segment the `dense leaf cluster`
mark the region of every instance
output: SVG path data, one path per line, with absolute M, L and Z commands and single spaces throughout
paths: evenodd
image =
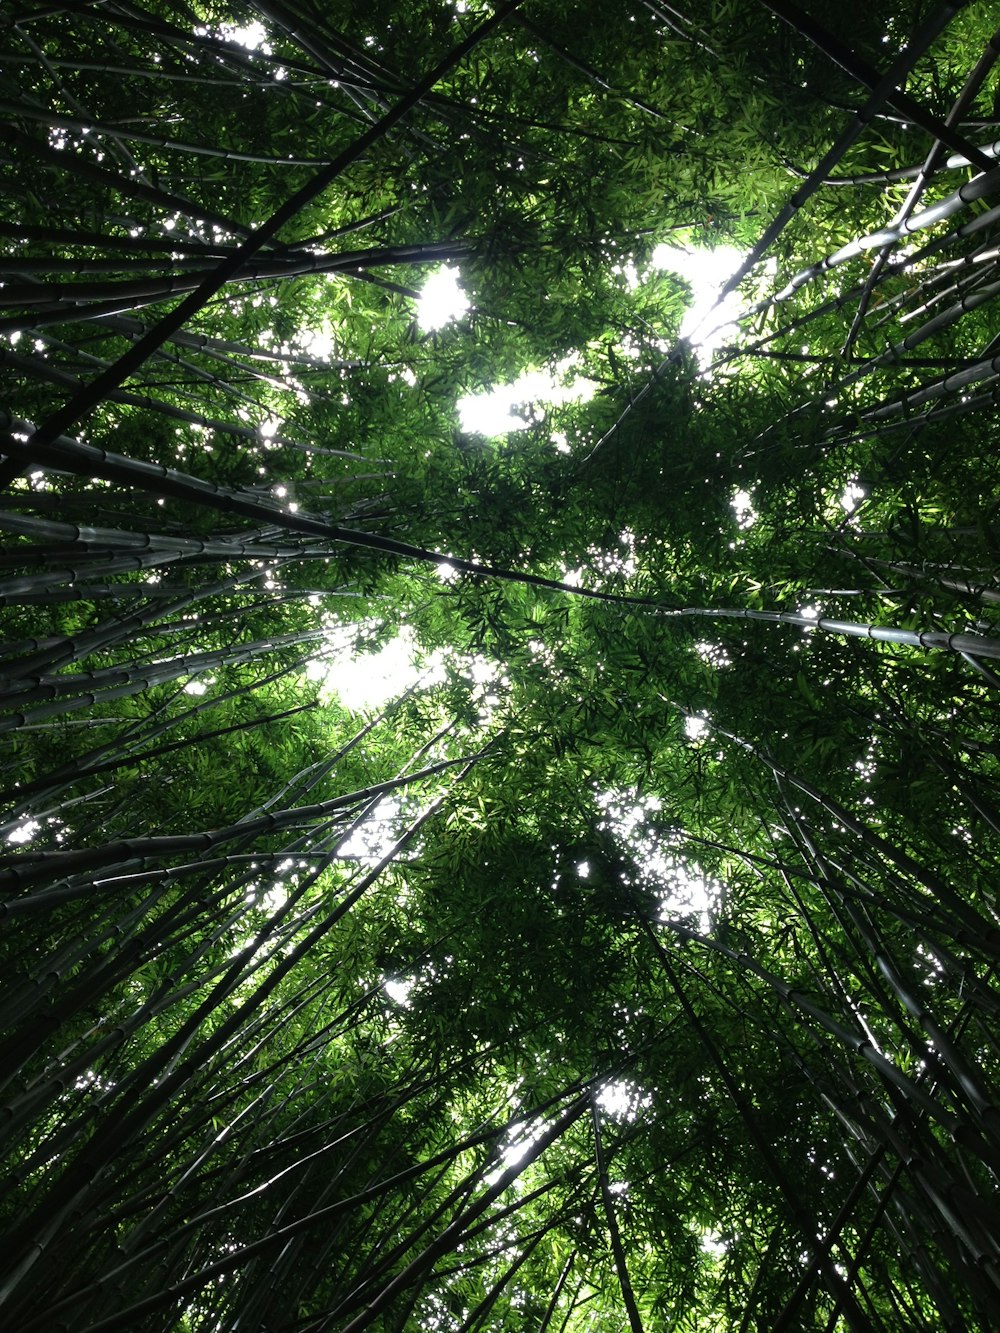
M 1000 867 L 998 376 L 997 52 L 988 6 L 793 5 L 783 0 L 644 0 L 643 4 L 161 0 L 59 6 L 14 0 L 0 16 L 3 188 L 0 212 L 1 739 L 0 969 L 0 1323 L 19 1330 L 565 1330 L 990 1330 L 1000 1322 L 997 873 Z M 679 337 L 696 253 L 726 246 L 747 256 L 730 281 L 744 312 L 712 347 Z M 463 425 L 462 399 L 545 372 L 567 392 L 524 389 L 518 424 L 491 437 Z M 419 296 L 442 266 L 458 271 L 469 309 L 432 329 Z M 376 674 L 381 649 L 408 656 L 410 676 L 358 704 L 351 679 Z

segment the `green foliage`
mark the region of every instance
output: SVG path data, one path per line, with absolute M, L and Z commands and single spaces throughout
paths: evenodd
M 24 1 L 2 15 L 5 201 L 0 206 L 0 360 L 4 374 L 0 726 L 4 778 L 0 1030 L 4 1326 L 21 1329 L 584 1330 L 992 1329 L 998 1322 L 996 1215 L 1000 801 L 996 359 L 997 222 L 988 165 L 997 87 L 990 7 L 970 3 L 944 24 L 918 6 L 596 5 L 454 3 L 143 3 L 55 7 Z M 658 245 L 753 248 L 757 263 L 736 284 L 746 312 L 711 354 L 678 338 L 692 277 L 656 269 Z M 460 399 L 556 367 L 590 396 L 519 405 L 525 429 L 488 438 L 462 429 Z M 420 664 L 381 704 L 354 706 L 349 684 L 395 644 Z M 458 269 L 469 311 L 428 331 L 416 298 L 442 264 Z M 436 67 L 440 76 L 400 120 L 392 111 Z

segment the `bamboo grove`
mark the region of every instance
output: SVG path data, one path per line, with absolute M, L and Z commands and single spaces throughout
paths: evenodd
M 1000 870 L 1000 517 L 1000 201 L 1000 42 L 986 4 L 794 5 L 783 0 L 582 1 L 220 0 L 9 1 L 0 14 L 0 261 L 2 694 L 0 1323 L 21 1333 L 207 1330 L 872 1331 L 992 1330 L 1000 1323 L 998 877 Z M 728 281 L 742 314 L 712 345 L 680 334 L 691 256 L 727 246 L 744 256 Z M 462 425 L 459 402 L 531 371 L 550 375 L 562 393 L 523 389 L 518 420 L 492 434 Z M 346 679 L 402 643 L 411 674 L 379 704 L 351 704 Z M 468 308 L 440 328 L 419 314 L 426 281 L 442 269 L 462 284 Z

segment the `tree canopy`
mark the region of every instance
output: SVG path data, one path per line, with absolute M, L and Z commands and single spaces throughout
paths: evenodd
M 991 1330 L 1000 1325 L 998 875 L 1000 868 L 1000 604 L 999 37 L 987 4 L 798 6 L 782 0 L 511 0 L 11 1 L 0 14 L 4 184 L 0 215 L 0 559 L 2 1256 L 0 1322 L 20 1333 L 139 1331 L 769 1331 Z M 692 325 L 707 270 L 720 301 Z

